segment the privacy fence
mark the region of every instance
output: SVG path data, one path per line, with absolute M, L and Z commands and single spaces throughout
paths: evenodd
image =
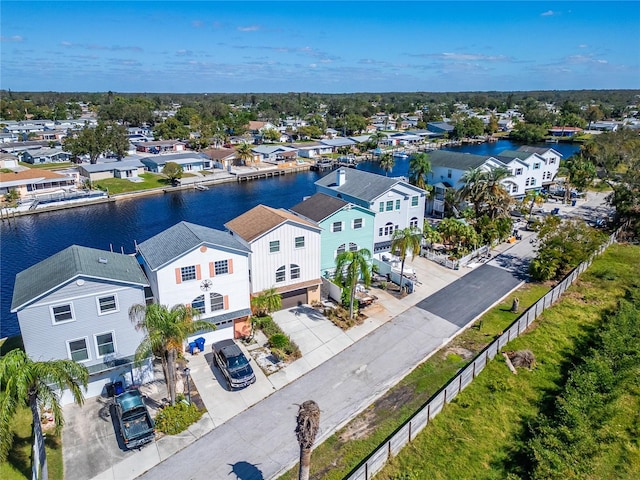
M 527 310 L 508 327 L 505 332 L 484 349 L 463 369 L 433 396 L 427 402 L 422 408 L 385 440 L 382 444 L 345 478 L 345 480 L 369 480 L 384 467 L 387 461 L 398 454 L 402 448 L 414 439 L 421 430 L 425 428 L 432 419 L 466 387 L 476 378 L 489 362 L 498 354 L 505 345 L 522 334 L 537 318 L 546 309 L 552 306 L 559 298 L 590 265 L 595 257 L 603 253 L 617 239 L 618 230 L 586 261 L 581 264 L 565 277 L 561 282 Z

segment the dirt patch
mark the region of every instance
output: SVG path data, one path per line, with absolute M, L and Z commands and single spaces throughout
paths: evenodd
M 463 359 L 467 360 L 472 358 L 475 354 L 471 350 L 461 347 L 453 347 L 446 350 L 445 355 L 453 354 L 457 355 Z
M 375 417 L 375 414 L 373 410 L 369 410 L 356 418 L 346 426 L 342 433 L 338 436 L 339 442 L 346 443 L 350 441 L 368 437 L 374 430 L 376 426 L 374 421 Z
M 386 413 L 390 411 L 394 411 L 400 408 L 413 399 L 414 393 L 414 388 L 406 385 L 402 385 L 394 388 L 382 397 L 376 401 L 373 405 L 374 412 L 379 413 Z

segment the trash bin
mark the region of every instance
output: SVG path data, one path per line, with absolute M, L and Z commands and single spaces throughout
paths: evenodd
M 115 388 L 113 383 L 107 383 L 105 386 L 107 396 L 109 397 L 113 397 L 115 394 Z
M 192 355 L 194 354 L 194 350 L 198 347 L 195 341 L 191 342 L 189 342 L 188 347 L 189 351 Z
M 113 383 L 115 395 L 119 395 L 123 393 L 124 393 L 123 381 L 117 381 Z
M 571 201 L 571 206 L 574 207 L 576 206 L 576 202 L 577 202 L 575 199 Z
M 201 337 L 195 339 L 195 342 L 200 352 L 204 352 L 205 342 L 205 338 Z

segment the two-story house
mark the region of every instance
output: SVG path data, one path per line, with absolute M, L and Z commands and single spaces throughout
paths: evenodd
M 251 293 L 255 295 L 267 289 L 274 288 L 282 295 L 282 308 L 289 308 L 302 304 L 310 304 L 320 300 L 320 286 L 322 282 L 320 275 L 320 227 L 313 223 L 284 210 L 259 205 L 226 223 L 225 227 L 252 252 L 250 256 Z
M 177 304 L 187 305 L 199 313 L 199 318 L 215 325 L 216 331 L 199 333 L 190 337 L 189 341 L 201 336 L 205 338 L 205 345 L 221 340 L 242 337 L 249 333 L 250 300 L 249 277 L 249 249 L 227 232 L 185 222 L 181 222 L 138 245 L 138 258 L 148 278 L 155 301 L 170 308 Z
M 345 251 L 356 251 L 364 248 L 373 253 L 374 243 L 374 222 L 375 214 L 368 209 L 322 193 L 317 193 L 289 209 L 298 216 L 313 221 L 322 229 L 321 234 L 320 272 L 322 276 L 328 277 L 334 274 L 336 256 Z
M 317 192 L 339 198 L 367 209 L 375 214 L 374 223 L 374 253 L 389 251 L 391 246 L 391 236 L 395 230 L 411 227 L 422 229 L 423 225 L 427 192 L 406 182 L 401 178 L 388 177 L 351 168 L 340 168 L 315 182 Z
M 145 288 L 149 284 L 135 257 L 75 245 L 69 247 L 21 272 L 16 277 L 12 301 L 11 311 L 17 314 L 25 350 L 28 356 L 35 361 L 71 359 L 88 367 L 90 377 L 86 397 L 93 397 L 101 394 L 105 384 L 119 380 L 129 384 L 142 384 L 154 379 L 150 360 L 137 367 L 134 361 L 135 352 L 145 334 L 136 330 L 128 315 L 129 308 L 136 304 L 145 304 Z M 61 398 L 63 404 L 73 402 L 70 392 L 64 392 Z

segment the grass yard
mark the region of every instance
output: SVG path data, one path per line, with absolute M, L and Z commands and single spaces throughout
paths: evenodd
M 311 479 L 342 479 L 368 455 L 376 449 L 387 437 L 416 411 L 461 368 L 468 364 L 470 358 L 480 351 L 517 318 L 518 314 L 510 312 L 513 298 L 517 296 L 520 301 L 520 311 L 522 312 L 549 291 L 549 286 L 536 284 L 527 284 L 512 294 L 482 317 L 481 327 L 475 326 L 464 332 L 439 352 L 421 365 L 341 430 L 316 447 L 312 452 Z M 281 477 L 281 480 L 297 479 L 297 466 Z
M 486 370 L 431 422 L 410 445 L 403 450 L 376 478 L 385 480 L 416 479 L 531 479 L 532 462 L 528 453 L 529 429 L 543 413 L 550 413 L 556 396 L 562 391 L 568 372 L 576 365 L 593 341 L 593 333 L 600 325 L 604 316 L 617 308 L 617 303 L 627 292 L 640 286 L 640 247 L 613 245 L 591 267 L 552 309 L 546 311 L 527 334 L 509 343 L 508 350 L 529 349 L 536 355 L 537 365 L 532 371 L 519 370 L 517 376 L 510 373 L 501 356 L 490 363 Z M 594 480 L 608 478 L 624 479 L 640 478 L 640 449 L 638 432 L 640 428 L 638 382 L 612 408 L 607 430 L 607 444 L 602 455 L 593 457 L 593 474 L 582 478 Z
M 144 173 L 139 176 L 145 180 L 142 182 L 134 182 L 124 179 L 113 178 L 101 180 L 94 182 L 94 187 L 103 190 L 108 190 L 109 194 L 112 195 L 156 188 L 160 188 L 170 186 L 170 183 L 167 178 L 160 174 L 148 173 Z
M 36 164 L 32 164 L 25 162 L 19 162 L 19 165 L 33 169 L 53 170 L 57 170 L 66 168 L 76 165 L 71 162 L 60 162 L 50 163 Z

